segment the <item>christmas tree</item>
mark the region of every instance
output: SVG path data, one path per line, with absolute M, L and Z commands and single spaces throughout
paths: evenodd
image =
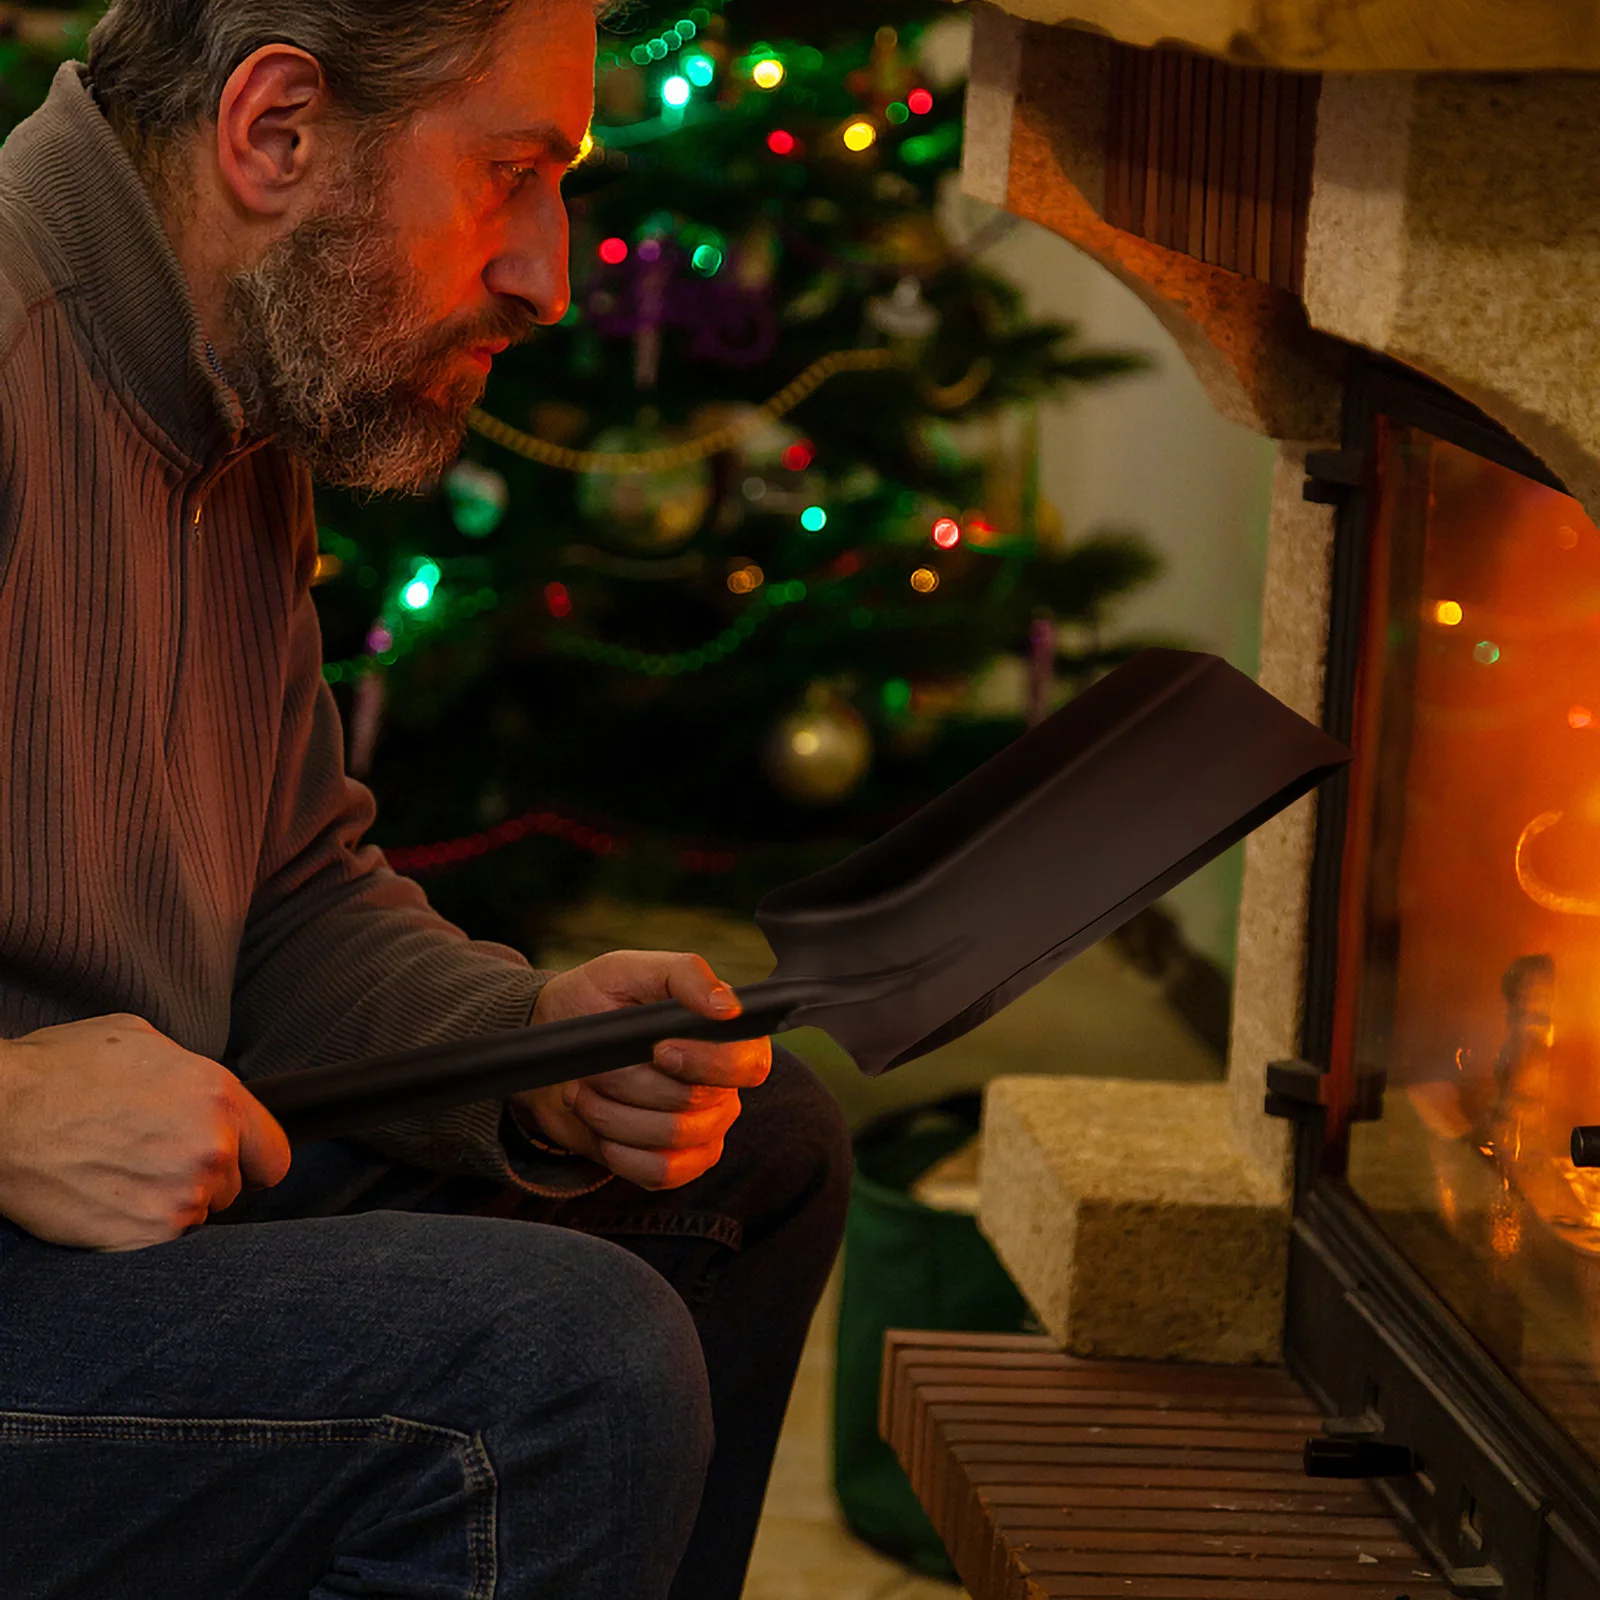
M 563 322 L 499 358 L 461 460 L 434 495 L 397 500 L 318 492 L 326 669 L 350 733 L 350 765 L 379 796 L 375 839 L 462 926 L 536 955 L 548 919 L 589 894 L 750 910 L 766 890 L 833 861 L 910 813 L 1013 739 L 1026 723 L 1137 647 L 1101 634 L 1117 598 L 1155 573 L 1155 558 L 1135 536 L 1066 537 L 1038 491 L 1036 405 L 1043 398 L 1136 369 L 1131 354 L 1083 348 L 1072 327 L 1029 320 L 1019 291 L 982 266 L 984 236 L 952 243 L 938 221 L 937 195 L 961 159 L 962 84 L 931 80 L 920 50 L 926 30 L 950 13 L 934 0 L 885 0 L 876 6 L 739 0 L 670 11 L 635 4 L 601 28 L 593 133 L 568 179 L 574 300 Z M 1026 691 L 988 694 L 1007 663 Z

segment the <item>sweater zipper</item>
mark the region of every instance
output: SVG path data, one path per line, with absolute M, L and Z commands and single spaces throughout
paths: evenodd
M 178 640 L 164 734 L 164 751 L 170 757 L 190 652 L 191 608 L 189 595 L 191 550 L 197 545 L 203 529 L 206 497 L 224 472 L 263 445 L 267 440 L 257 439 L 220 457 L 191 482 L 182 500 L 181 523 L 182 532 L 178 550 Z

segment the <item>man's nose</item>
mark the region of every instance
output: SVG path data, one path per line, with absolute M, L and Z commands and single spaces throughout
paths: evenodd
M 559 322 L 566 313 L 571 299 L 568 254 L 568 227 L 565 206 L 559 195 L 541 195 L 536 203 L 524 207 L 506 238 L 505 247 L 490 263 L 485 273 L 485 286 L 494 294 L 516 297 L 530 307 L 538 324 L 547 325 Z

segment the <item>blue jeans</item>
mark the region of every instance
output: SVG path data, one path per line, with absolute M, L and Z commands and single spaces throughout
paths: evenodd
M 356 1595 L 439 1600 L 737 1600 L 798 1353 L 841 1233 L 849 1176 L 848 1140 L 835 1104 L 797 1060 L 778 1049 L 769 1084 L 749 1092 L 718 1166 L 680 1190 L 652 1194 L 617 1180 L 575 1201 L 551 1201 L 475 1178 L 447 1177 L 385 1160 L 339 1139 L 297 1147 L 289 1176 L 173 1241 L 126 1253 L 93 1252 L 44 1243 L 0 1217 L 0 1589 L 8 1600 L 317 1600 Z

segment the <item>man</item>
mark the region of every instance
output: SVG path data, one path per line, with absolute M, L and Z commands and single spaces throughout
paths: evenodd
M 452 459 L 494 353 L 566 311 L 566 225 L 559 185 L 589 122 L 595 24 L 585 0 L 118 0 L 40 109 L 0 150 L 0 848 L 0 1535 L 7 1600 L 209 1600 L 347 1595 L 736 1600 L 798 1351 L 841 1229 L 848 1154 L 837 1109 L 798 1063 L 768 1044 L 666 1043 L 638 1067 L 296 1148 L 244 1085 L 276 1072 L 670 997 L 714 1017 L 738 1004 L 697 956 L 620 951 L 554 976 L 450 926 L 362 840 L 372 797 L 347 778 L 308 585 L 316 554 L 310 478 L 389 491 L 426 487 Z

